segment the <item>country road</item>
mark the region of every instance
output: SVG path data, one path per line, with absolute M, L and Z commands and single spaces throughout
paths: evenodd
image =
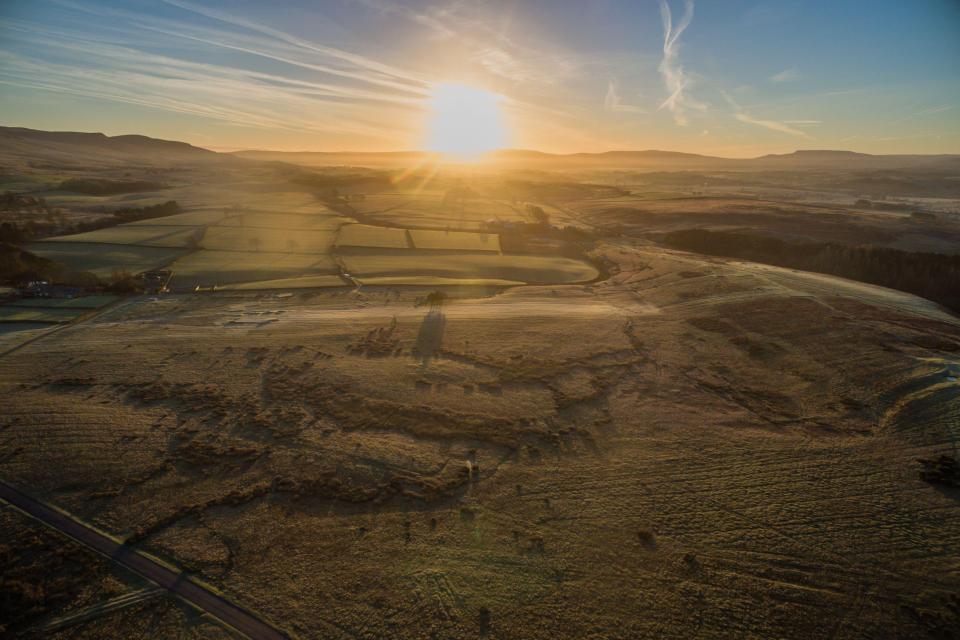
M 228 626 L 255 640 L 287 640 L 288 636 L 246 610 L 234 604 L 185 575 L 136 550 L 129 548 L 106 535 L 33 498 L 0 479 L 0 498 L 32 517 L 108 558 L 112 561 L 146 578 L 197 608 L 213 616 Z

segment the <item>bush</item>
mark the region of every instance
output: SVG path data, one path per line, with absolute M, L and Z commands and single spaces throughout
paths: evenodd
M 114 269 L 107 283 L 106 289 L 112 293 L 121 294 L 131 294 L 141 292 L 143 288 L 140 282 L 126 269 Z
M 956 459 L 950 456 L 942 455 L 938 458 L 934 459 L 918 459 L 918 461 L 923 467 L 919 474 L 921 480 L 933 484 L 938 484 L 953 487 L 960 487 L 960 465 Z
M 101 285 L 99 280 L 93 273 L 71 270 L 62 264 L 38 256 L 11 244 L 0 243 L 0 282 L 16 283 L 33 280 L 47 280 L 54 284 L 59 284 L 92 288 Z

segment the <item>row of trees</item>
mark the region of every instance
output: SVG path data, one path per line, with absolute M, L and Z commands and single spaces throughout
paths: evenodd
M 48 211 L 44 219 L 30 219 L 21 222 L 7 221 L 0 224 L 0 242 L 18 243 L 53 235 L 61 235 L 86 232 L 134 221 L 173 215 L 183 211 L 176 201 L 172 200 L 162 203 L 141 207 L 129 207 L 104 213 L 110 213 L 109 216 L 87 221 L 68 222 L 60 210 Z
M 88 272 L 80 272 L 72 270 L 60 263 L 38 256 L 9 243 L 0 243 L 0 282 L 14 284 L 27 281 L 38 280 L 46 280 L 53 283 L 91 288 L 102 286 L 100 279 Z

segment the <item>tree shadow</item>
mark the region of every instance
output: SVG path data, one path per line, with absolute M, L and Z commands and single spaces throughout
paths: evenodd
M 439 305 L 434 305 L 425 316 L 419 329 L 413 351 L 413 355 L 420 358 L 422 367 L 426 368 L 436 352 L 440 350 L 442 342 L 446 319 Z

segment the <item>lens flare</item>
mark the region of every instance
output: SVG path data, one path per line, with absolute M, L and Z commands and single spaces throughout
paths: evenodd
M 430 105 L 431 109 L 426 150 L 449 155 L 464 160 L 474 159 L 481 154 L 505 147 L 507 140 L 506 128 L 501 107 L 504 98 L 497 94 L 465 85 L 455 84 L 436 84 L 433 89 Z

